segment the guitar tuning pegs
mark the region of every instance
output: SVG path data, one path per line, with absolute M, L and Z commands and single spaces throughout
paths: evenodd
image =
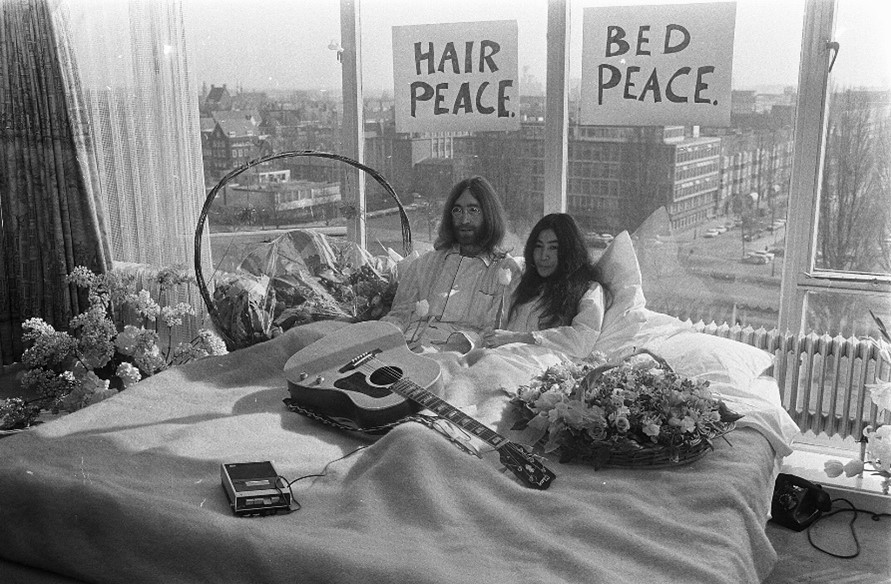
M 303 371 L 299 373 L 299 379 L 302 381 L 307 379 L 309 376 L 309 374 L 307 372 Z
M 315 382 L 316 385 L 319 385 L 326 379 L 322 376 L 320 375 L 316 377 Z

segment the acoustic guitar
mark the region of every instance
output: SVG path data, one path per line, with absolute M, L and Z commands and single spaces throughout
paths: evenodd
M 395 422 L 422 409 L 428 409 L 457 425 L 489 444 L 498 451 L 501 463 L 513 472 L 526 486 L 546 490 L 556 476 L 521 445 L 512 442 L 443 400 L 430 390 L 441 386 L 441 373 L 437 361 L 410 351 L 400 330 L 392 324 L 379 321 L 366 321 L 341 328 L 302 349 L 289 358 L 284 369 L 292 402 L 301 407 L 362 430 Z

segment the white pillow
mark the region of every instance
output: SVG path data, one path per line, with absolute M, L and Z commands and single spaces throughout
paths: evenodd
M 770 353 L 739 341 L 695 331 L 681 331 L 664 339 L 649 344 L 646 348 L 663 358 L 678 374 L 698 380 L 707 380 L 716 391 L 728 395 L 746 395 L 753 382 L 774 364 L 775 357 Z
M 597 263 L 601 273 L 602 281 L 610 295 L 610 301 L 604 315 L 601 332 L 593 350 L 604 352 L 609 356 L 624 352 L 633 345 L 632 341 L 646 321 L 645 298 L 642 287 L 642 276 L 631 238 L 627 231 L 622 231 L 609 245 Z

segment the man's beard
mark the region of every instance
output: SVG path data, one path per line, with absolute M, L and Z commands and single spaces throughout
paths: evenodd
M 466 231 L 459 227 L 455 227 L 455 236 L 458 243 L 465 246 L 475 246 L 480 244 L 481 238 L 481 227 L 473 226 L 464 228 Z

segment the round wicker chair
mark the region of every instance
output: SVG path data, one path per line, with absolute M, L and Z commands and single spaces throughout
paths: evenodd
M 378 171 L 349 157 L 331 153 L 308 150 L 302 151 L 284 151 L 264 156 L 250 161 L 231 171 L 222 178 L 207 195 L 197 222 L 194 238 L 194 268 L 198 288 L 212 322 L 231 350 L 245 345 L 243 340 L 233 338 L 224 322 L 222 322 L 218 308 L 208 288 L 207 282 L 202 272 L 202 251 L 204 227 L 215 199 L 220 191 L 232 180 L 247 171 L 264 163 L 287 158 L 304 157 L 312 157 L 339 161 L 369 174 L 389 195 L 397 206 L 401 221 L 402 243 L 404 254 L 410 253 L 412 248 L 410 224 L 405 209 L 393 187 Z

